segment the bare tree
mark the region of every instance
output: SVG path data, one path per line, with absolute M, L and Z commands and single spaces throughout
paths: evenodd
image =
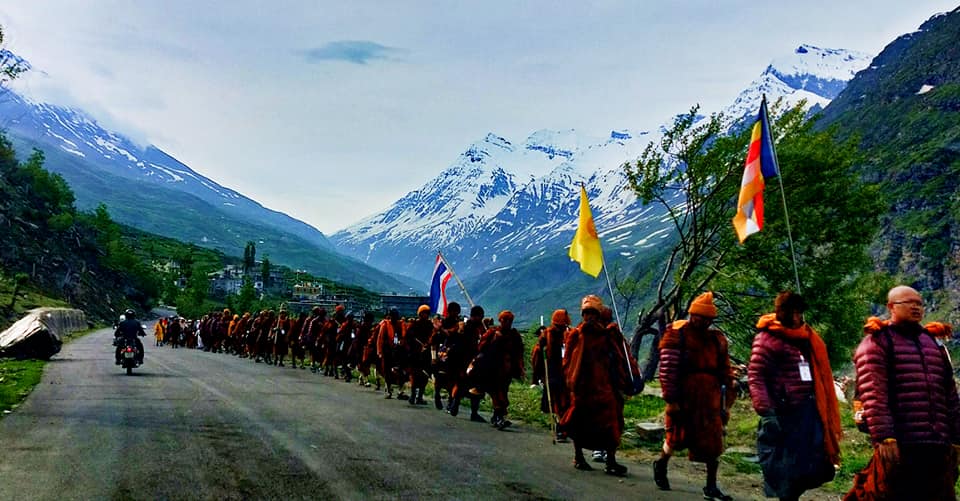
M 742 148 L 738 137 L 725 135 L 727 127 L 721 114 L 702 119 L 695 106 L 689 113 L 678 116 L 672 128 L 665 133 L 659 144 L 651 142 L 636 163 L 624 166 L 632 188 L 643 202 L 661 206 L 673 228 L 676 240 L 664 259 L 656 285 L 652 307 L 641 312 L 632 345 L 634 355 L 638 357 L 642 338 L 648 334 L 654 335 L 653 345 L 644 365 L 644 375 L 647 380 L 653 376 L 658 360 L 656 346 L 667 324 L 679 317 L 694 294 L 706 287 L 722 268 L 725 257 L 734 244 L 729 223 L 733 196 L 736 191 Z
M 26 61 L 4 48 L 3 42 L 4 38 L 3 29 L 0 25 L 0 92 L 2 92 L 9 82 L 17 78 L 22 74 L 30 69 L 29 65 Z

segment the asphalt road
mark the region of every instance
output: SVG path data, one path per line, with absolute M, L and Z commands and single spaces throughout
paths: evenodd
M 672 478 L 673 492 L 661 492 L 654 487 L 649 465 L 625 461 L 630 470 L 625 480 L 605 475 L 602 471 L 578 472 L 571 467 L 572 445 L 552 445 L 546 432 L 519 424 L 503 432 L 469 421 L 469 409 L 454 418 L 430 406 L 414 406 L 395 400 L 384 400 L 379 393 L 299 369 L 277 368 L 232 356 L 185 349 L 155 348 L 151 336 L 146 337 L 146 363 L 129 377 L 114 363 L 110 330 L 101 330 L 71 342 L 48 364 L 42 382 L 21 406 L 0 421 L 0 499 L 629 499 L 701 499 L 700 484 Z

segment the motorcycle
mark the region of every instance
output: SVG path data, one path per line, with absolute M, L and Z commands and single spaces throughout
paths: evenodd
M 138 367 L 139 365 L 137 359 L 137 348 L 135 342 L 129 339 L 118 338 L 117 342 L 121 344 L 121 367 L 126 370 L 127 375 L 132 375 L 133 368 Z

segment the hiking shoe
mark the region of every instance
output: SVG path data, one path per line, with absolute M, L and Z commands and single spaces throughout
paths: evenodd
M 733 500 L 732 496 L 728 495 L 723 492 L 716 485 L 711 487 L 704 487 L 703 492 L 703 496 L 705 500 L 712 501 L 731 501 Z
M 478 414 L 471 414 L 470 419 L 472 422 L 485 423 L 488 421 L 480 415 Z
M 655 460 L 653 464 L 654 482 L 659 489 L 667 491 L 671 490 L 670 484 L 667 475 L 667 465 L 659 460 Z
M 605 468 L 604 472 L 609 475 L 621 477 L 625 477 L 627 472 L 627 467 L 624 466 L 615 462 L 613 463 L 608 463 Z
M 586 458 L 575 458 L 573 462 L 574 468 L 581 471 L 592 471 L 595 469 L 584 459 Z
M 504 418 L 500 418 L 502 419 L 496 425 L 497 429 L 502 431 L 503 430 L 511 426 L 512 422 L 511 421 Z
M 594 451 L 592 457 L 593 461 L 596 462 L 606 462 L 606 451 L 601 450 L 599 451 Z

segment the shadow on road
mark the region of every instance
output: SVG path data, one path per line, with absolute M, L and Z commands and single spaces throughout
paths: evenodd
M 113 375 L 116 377 L 128 377 L 151 378 L 181 378 L 185 376 L 175 374 L 165 373 L 143 372 L 134 371 L 129 377 L 125 372 L 117 372 Z

